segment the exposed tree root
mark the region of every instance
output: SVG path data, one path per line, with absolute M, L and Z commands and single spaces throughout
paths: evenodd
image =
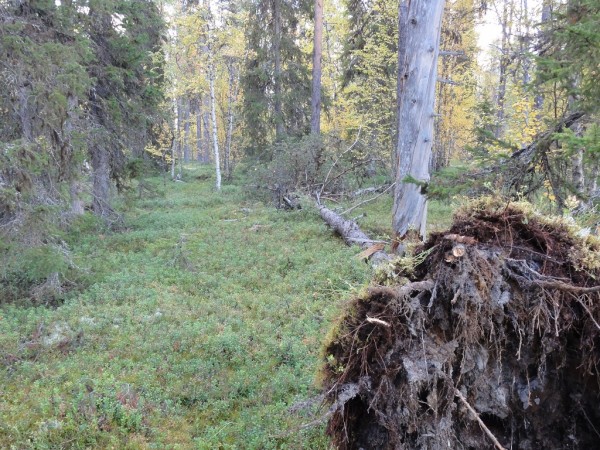
M 492 441 L 495 447 L 499 450 L 506 450 L 499 442 L 497 439 L 481 419 L 479 415 L 475 409 L 468 403 L 464 395 L 457 389 L 455 389 L 455 394 L 467 408 L 472 414 L 480 426 Z
M 540 217 L 527 210 L 526 206 L 489 201 L 476 203 L 470 210 L 459 213 L 450 231 L 437 234 L 421 249 L 428 252 L 413 270 L 398 274 L 409 280 L 402 286 L 371 287 L 365 295 L 353 301 L 325 349 L 324 390 L 332 406 L 327 429 L 339 449 L 464 449 L 509 448 L 513 449 L 596 448 L 599 435 L 594 424 L 600 423 L 600 288 L 600 244 L 595 240 L 580 238 L 569 224 Z M 348 397 L 348 386 L 355 386 L 357 391 Z

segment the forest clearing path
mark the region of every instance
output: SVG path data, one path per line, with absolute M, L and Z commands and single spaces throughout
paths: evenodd
M 276 448 L 288 443 L 300 448 L 328 448 L 322 427 L 295 432 L 308 418 L 290 413 L 289 406 L 316 393 L 315 377 L 319 364 L 321 342 L 351 291 L 369 280 L 369 266 L 351 257 L 357 252 L 339 243 L 314 211 L 279 212 L 245 195 L 242 188 L 228 184 L 217 194 L 209 182 L 196 179 L 209 168 L 193 166 L 186 171 L 185 183 L 167 183 L 165 196 L 134 201 L 126 214 L 125 231 L 91 236 L 87 232 L 71 239 L 75 264 L 89 270 L 90 286 L 55 309 L 6 307 L 0 311 L 0 346 L 4 363 L 0 367 L 0 444 L 22 448 L 37 446 L 148 448 L 152 443 L 171 448 L 220 448 L 242 444 L 247 448 Z M 154 190 L 162 190 L 162 179 L 148 180 Z M 59 336 L 54 343 L 48 336 Z

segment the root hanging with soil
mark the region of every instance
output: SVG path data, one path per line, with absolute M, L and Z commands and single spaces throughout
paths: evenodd
M 336 407 L 328 422 L 328 432 L 339 449 L 464 449 L 509 448 L 516 449 L 595 448 L 600 437 L 600 373 L 600 245 L 597 239 L 578 237 L 576 227 L 561 219 L 547 219 L 532 212 L 528 205 L 481 200 L 458 213 L 450 231 L 433 235 L 420 251 L 427 255 L 409 272 L 401 262 L 387 269 L 405 284 L 371 287 L 364 295 L 354 300 L 325 347 L 324 387 L 328 400 Z

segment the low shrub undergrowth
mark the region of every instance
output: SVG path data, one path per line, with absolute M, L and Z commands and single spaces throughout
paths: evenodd
M 79 288 L 65 294 L 54 307 L 5 303 L 0 306 L 0 448 L 201 448 L 329 448 L 322 427 L 300 427 L 314 418 L 292 406 L 317 394 L 314 381 L 323 335 L 341 308 L 341 302 L 370 278 L 370 267 L 353 257 L 357 250 L 345 247 L 315 215 L 306 210 L 282 212 L 249 197 L 244 188 L 231 183 L 220 194 L 213 191 L 212 182 L 196 175 L 210 168 L 189 167 L 183 183 L 167 183 L 165 196 L 145 196 L 125 205 L 124 223 L 119 232 L 101 230 L 90 218 L 82 218 L 71 233 L 60 237 L 68 248 L 67 256 L 58 248 L 36 250 L 13 264 L 30 277 L 42 277 L 50 270 L 67 279 L 76 276 Z M 162 187 L 162 179 L 146 180 Z

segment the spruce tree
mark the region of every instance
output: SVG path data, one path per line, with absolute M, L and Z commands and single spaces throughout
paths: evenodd
M 279 140 L 287 136 L 301 136 L 309 132 L 311 91 L 309 70 L 310 64 L 310 55 L 302 51 L 299 45 L 302 30 L 301 25 L 307 20 L 311 7 L 311 1 L 286 2 L 281 0 L 248 0 L 245 5 L 248 11 L 248 25 L 246 29 L 247 48 L 252 50 L 248 55 L 241 79 L 244 96 L 243 114 L 247 129 L 250 153 L 256 152 L 275 140 Z

